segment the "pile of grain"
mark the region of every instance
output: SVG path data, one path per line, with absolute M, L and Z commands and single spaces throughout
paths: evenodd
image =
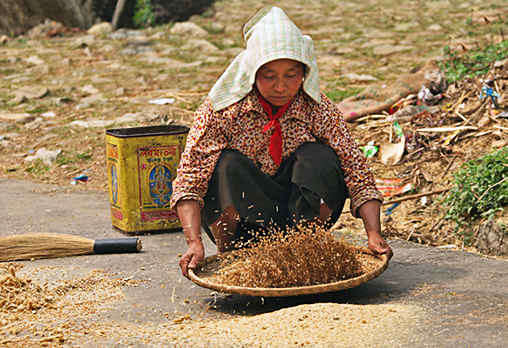
M 267 237 L 261 238 L 260 242 L 255 247 L 236 250 L 228 254 L 222 262 L 220 267 L 211 280 L 215 283 L 234 286 L 266 288 L 279 288 L 309 286 L 320 284 L 326 284 L 356 277 L 365 273 L 370 270 L 368 265 L 363 264 L 359 258 L 358 249 L 341 239 L 337 239 L 330 231 L 316 225 L 310 225 L 283 232 L 277 232 Z
M 362 305 L 331 303 L 314 303 L 301 305 L 253 316 L 241 316 L 223 320 L 191 321 L 183 323 L 180 331 L 176 330 L 172 347 L 245 347 L 252 348 L 309 347 L 420 347 L 422 338 L 418 334 L 420 323 L 425 317 L 425 312 L 421 306 L 396 304 Z
M 232 348 L 236 347 L 253 348 L 306 347 L 417 347 L 424 346 L 423 328 L 426 318 L 426 313 L 421 306 L 397 304 L 361 305 L 334 303 L 315 303 L 295 306 L 253 316 L 228 316 L 224 318 L 188 319 L 175 324 L 171 322 L 156 324 L 149 322 L 136 323 L 123 321 L 100 320 L 86 325 L 87 331 L 86 335 L 76 331 L 71 346 L 124 347 L 139 347 L 206 348 L 215 347 Z
M 5 345 L 10 347 L 45 346 L 63 343 L 72 330 L 72 326 L 69 322 L 70 318 L 94 314 L 105 309 L 107 303 L 124 297 L 122 286 L 127 285 L 137 285 L 137 281 L 117 279 L 112 279 L 104 270 L 93 270 L 84 278 L 73 278 L 66 280 L 59 280 L 53 284 L 39 283 L 30 278 L 38 272 L 25 272 L 23 276 L 19 275 L 24 265 L 17 263 L 0 264 L 0 346 Z M 54 267 L 47 267 L 38 271 L 42 272 L 60 272 Z

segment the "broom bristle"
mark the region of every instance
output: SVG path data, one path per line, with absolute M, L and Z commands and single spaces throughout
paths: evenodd
M 93 253 L 94 240 L 82 237 L 55 233 L 36 233 L 34 234 L 28 234 L 0 237 L 0 261 L 10 261 L 60 257 L 81 255 Z

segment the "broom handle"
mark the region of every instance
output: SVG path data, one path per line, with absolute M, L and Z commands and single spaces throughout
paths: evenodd
M 102 239 L 94 241 L 94 253 L 97 254 L 123 253 L 136 252 L 140 251 L 142 247 L 141 240 L 138 238 L 124 238 L 122 239 Z

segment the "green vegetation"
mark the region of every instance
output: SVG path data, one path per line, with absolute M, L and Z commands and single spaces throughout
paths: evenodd
M 445 218 L 455 222 L 455 232 L 464 242 L 469 244 L 471 242 L 472 232 L 471 222 L 479 218 L 491 220 L 497 212 L 502 211 L 504 206 L 508 205 L 508 147 L 504 147 L 499 150 L 493 152 L 477 160 L 473 160 L 465 163 L 458 172 L 453 174 L 454 180 L 454 184 L 452 188 L 442 201 L 443 205 L 442 209 L 446 209 Z
M 27 165 L 26 172 L 30 172 L 33 176 L 37 177 L 41 175 L 42 175 L 50 170 L 50 167 L 44 164 L 41 159 L 37 159 L 32 162 L 31 162 Z
M 154 8 L 150 0 L 136 0 L 135 11 L 133 19 L 135 26 L 139 28 L 147 28 L 152 26 L 155 22 Z
M 31 109 L 27 110 L 27 113 L 33 114 L 37 114 L 44 113 L 48 111 L 48 107 L 46 106 L 35 106 Z
M 481 76 L 487 74 L 494 62 L 508 58 L 508 40 L 504 40 L 503 42 L 496 44 L 489 45 L 483 48 L 478 48 L 468 51 L 465 55 L 461 55 L 456 52 L 450 52 L 448 47 L 445 48 L 445 59 L 441 64 L 441 69 L 445 72 L 448 83 L 467 78 L 473 78 L 476 76 Z
M 360 88 L 352 87 L 350 88 L 334 90 L 330 92 L 326 93 L 327 97 L 334 102 L 339 102 L 349 97 L 357 94 L 363 91 L 364 88 Z
M 89 149 L 84 152 L 80 153 L 74 150 L 72 150 L 68 152 L 64 152 L 60 154 L 57 158 L 57 164 L 62 165 L 73 163 L 81 161 L 87 161 L 91 159 L 92 159 L 92 151 L 93 150 Z

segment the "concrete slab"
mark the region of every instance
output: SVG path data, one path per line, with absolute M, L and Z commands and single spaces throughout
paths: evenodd
M 113 310 L 94 315 L 95 319 L 134 323 L 164 323 L 187 314 L 194 318 L 205 318 L 221 316 L 249 316 L 304 304 L 329 302 L 355 304 L 410 304 L 421 306 L 426 312 L 425 321 L 418 324 L 418 335 L 408 340 L 408 347 L 505 347 L 508 339 L 508 265 L 506 261 L 487 258 L 469 253 L 427 247 L 402 241 L 389 241 L 395 253 L 386 271 L 379 277 L 354 289 L 319 295 L 283 298 L 264 298 L 219 294 L 197 286 L 182 276 L 178 265 L 179 257 L 187 249 L 183 232 L 140 236 L 144 251 L 134 254 L 90 255 L 23 262 L 29 270 L 51 265 L 62 268 L 77 276 L 83 276 L 93 269 L 104 269 L 123 277 L 143 280 L 139 287 L 125 287 L 125 300 L 113 302 Z M 27 181 L 0 179 L 0 236 L 38 232 L 54 232 L 78 235 L 93 239 L 112 238 L 126 238 L 123 234 L 112 229 L 108 196 L 102 192 L 72 192 L 62 187 L 32 183 Z M 215 246 L 205 238 L 205 248 L 208 256 L 215 253 Z M 232 347 L 236 345 L 232 342 L 223 346 Z M 110 342 L 103 346 L 116 346 Z

